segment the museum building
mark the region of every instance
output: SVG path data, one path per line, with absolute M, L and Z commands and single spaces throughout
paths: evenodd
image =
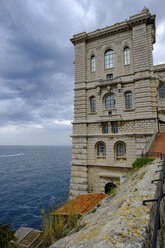
M 81 194 L 104 192 L 107 193 L 110 188 L 116 186 L 126 179 L 128 171 L 132 168 L 132 164 L 136 159 L 149 150 L 160 125 L 157 111 L 165 109 L 165 76 L 165 64 L 153 66 L 153 58 L 152 53 L 155 40 L 155 15 L 151 15 L 148 8 L 144 7 L 141 12 L 132 16 L 128 20 L 88 33 L 84 32 L 74 35 L 71 41 L 75 47 L 75 77 L 74 100 L 74 115 L 72 141 L 72 168 L 70 186 L 70 197 L 73 198 Z

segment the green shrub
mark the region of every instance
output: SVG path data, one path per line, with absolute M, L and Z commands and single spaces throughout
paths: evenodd
M 117 187 L 113 187 L 115 188 L 111 188 L 110 191 L 106 194 L 108 194 L 108 196 L 112 197 L 116 196 L 116 193 Z
M 138 158 L 134 161 L 133 165 L 132 163 L 134 169 L 137 170 L 144 166 L 145 165 L 146 165 L 154 160 L 155 159 L 153 159 L 146 157 L 141 157 L 143 158 Z
M 56 210 L 60 208 L 63 204 L 62 203 L 59 205 L 55 207 L 53 206 L 49 207 L 49 208 L 48 212 L 45 211 L 43 207 L 42 208 L 41 213 L 42 211 L 42 225 L 43 237 L 43 241 L 42 248 L 46 248 L 50 246 L 54 241 L 66 236 L 72 232 L 73 231 L 78 232 L 80 227 L 78 221 L 78 216 L 76 206 L 74 202 L 70 200 L 68 200 L 68 204 L 65 205 L 66 211 L 68 214 L 66 215 L 61 213 L 56 213 Z
M 66 212 L 68 213 L 67 220 L 67 225 L 70 230 L 75 229 L 76 232 L 79 229 L 78 224 L 78 220 L 77 207 L 74 201 L 72 200 L 68 200 L 68 203 L 65 208 L 66 208 Z
M 98 208 L 102 205 L 100 203 L 97 203 L 97 208 Z
M 53 243 L 55 234 L 54 225 L 54 219 L 52 217 L 51 210 L 49 210 L 47 214 L 43 208 L 42 211 L 42 229 L 43 233 L 42 238 L 43 236 L 43 242 L 42 247 L 48 247 Z
M 161 114 L 165 115 L 165 110 L 159 110 L 158 113 Z
M 96 208 L 93 208 L 92 211 L 92 213 L 96 212 Z
M 0 247 L 6 248 L 10 248 L 11 247 L 10 245 L 10 241 L 13 240 L 14 240 L 14 234 L 15 232 L 10 230 L 10 224 L 8 224 L 4 225 L 0 223 Z

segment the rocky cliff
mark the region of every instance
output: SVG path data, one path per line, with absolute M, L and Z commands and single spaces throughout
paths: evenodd
M 124 247 L 129 248 L 139 248 L 150 247 L 151 243 L 156 203 L 147 203 L 147 207 L 142 205 L 142 200 L 151 199 L 157 197 L 160 182 L 151 184 L 151 180 L 160 178 L 160 173 L 155 173 L 155 171 L 159 169 L 158 165 L 162 164 L 162 160 L 158 159 L 152 162 L 152 163 L 129 175 L 128 179 L 120 185 L 116 191 L 110 196 L 108 196 L 102 201 L 101 206 L 97 207 L 96 212 L 85 214 L 82 221 L 85 226 L 78 232 L 68 236 L 54 243 L 50 248 L 122 248 Z M 162 228 L 160 231 L 160 243 L 157 247 L 164 247 L 161 238 L 165 237 L 164 228 L 164 221 L 162 221 Z M 162 199 L 161 208 L 161 214 L 165 213 L 164 202 Z

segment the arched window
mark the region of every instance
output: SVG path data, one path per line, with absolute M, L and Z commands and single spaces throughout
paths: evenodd
M 129 65 L 130 63 L 130 51 L 129 47 L 125 47 L 127 48 L 124 48 L 124 63 L 125 65 Z
M 116 104 L 116 99 L 115 95 L 111 94 L 112 95 L 108 95 L 105 99 L 105 109 L 111 109 L 115 108 Z
M 126 109 L 132 109 L 132 92 L 126 92 L 125 97 L 125 105 Z
M 114 67 L 114 51 L 110 49 L 106 51 L 104 55 L 104 63 L 105 69 L 112 68 Z
M 118 142 L 116 146 L 116 152 L 115 150 L 116 157 L 116 161 L 120 162 L 124 162 L 126 159 L 126 146 L 124 142 Z
M 106 147 L 104 142 L 99 142 L 97 145 L 97 157 L 100 158 L 105 158 L 106 154 Z
M 162 98 L 160 99 L 165 98 L 165 83 L 163 83 L 161 87 L 159 89 L 159 98 Z
M 95 72 L 96 70 L 95 60 L 95 56 L 93 56 L 95 55 L 91 56 L 91 72 Z
M 90 112 L 96 112 L 96 101 L 95 97 L 91 97 L 90 100 Z
M 122 142 L 121 142 L 117 144 L 117 157 L 121 156 L 126 155 L 126 147 L 124 143 Z

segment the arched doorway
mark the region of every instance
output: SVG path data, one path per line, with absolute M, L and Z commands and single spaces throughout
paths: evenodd
M 116 188 L 116 185 L 113 183 L 107 183 L 105 186 L 105 194 L 106 194 L 110 193 L 112 189 Z

